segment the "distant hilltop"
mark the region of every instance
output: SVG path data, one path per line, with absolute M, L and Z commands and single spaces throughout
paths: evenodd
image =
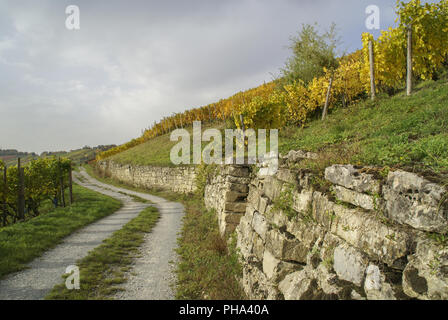
M 0 157 L 3 156 L 17 156 L 15 157 L 22 156 L 30 156 L 28 155 L 34 156 L 38 156 L 36 153 L 32 152 L 31 153 L 25 152 L 21 152 L 17 150 L 13 149 L 6 149 L 4 150 L 0 149 Z
M 106 151 L 117 146 L 115 145 L 100 145 L 95 147 L 85 146 L 80 149 L 76 149 L 68 151 L 47 151 L 43 152 L 39 155 L 34 152 L 23 152 L 13 149 L 0 149 L 0 160 L 4 162 L 8 166 L 14 165 L 17 163 L 17 159 L 21 158 L 22 162 L 25 163 L 33 159 L 40 158 L 50 157 L 54 156 L 59 157 L 65 157 L 71 159 L 75 163 L 80 164 L 88 162 L 95 159 L 97 153 Z

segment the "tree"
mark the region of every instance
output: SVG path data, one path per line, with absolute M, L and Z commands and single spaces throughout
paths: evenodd
M 339 42 L 337 36 L 335 24 L 332 24 L 328 31 L 320 34 L 317 28 L 317 24 L 312 25 L 304 24 L 296 37 L 291 38 L 292 45 L 289 47 L 293 52 L 293 56 L 286 61 L 285 67 L 281 71 L 285 81 L 292 84 L 295 81 L 303 81 L 306 85 L 314 79 L 324 75 L 325 69 L 329 70 L 333 70 L 337 68 L 338 64 L 336 57 L 336 49 Z

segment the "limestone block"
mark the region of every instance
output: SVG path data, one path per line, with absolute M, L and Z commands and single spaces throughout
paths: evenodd
M 253 238 L 252 241 L 253 245 L 252 247 L 253 253 L 257 259 L 259 261 L 263 261 L 263 259 L 265 248 L 263 239 L 257 234 L 253 234 Z
M 409 257 L 409 262 L 403 273 L 403 290 L 408 296 L 421 299 L 444 300 L 448 300 L 448 246 L 437 244 L 427 238 L 418 242 L 415 254 Z
M 273 229 L 268 231 L 266 237 L 266 248 L 271 251 L 274 256 L 278 259 L 286 261 L 294 261 L 302 263 L 306 263 L 306 258 L 309 251 L 309 248 L 301 243 L 296 239 L 287 237 L 277 229 Z
M 266 275 L 267 279 L 275 283 L 281 281 L 288 274 L 296 271 L 299 266 L 295 264 L 283 261 L 277 259 L 267 250 L 265 250 L 263 256 L 263 271 Z
M 277 228 L 284 228 L 288 222 L 288 217 L 280 211 L 276 209 L 275 210 L 272 204 L 267 206 L 265 216 L 269 224 L 273 225 Z
M 360 287 L 365 277 L 365 272 L 368 265 L 368 259 L 359 251 L 352 247 L 348 245 L 343 244 L 335 248 L 334 253 L 334 269 L 339 278 L 353 283 Z
M 279 168 L 276 174 L 277 179 L 281 181 L 295 185 L 297 185 L 298 184 L 297 173 L 291 170 L 284 168 Z
M 258 210 L 259 206 L 259 202 L 261 197 L 261 191 L 258 190 L 258 188 L 254 187 L 251 186 L 247 197 L 247 204 L 253 208 Z
M 330 231 L 353 246 L 366 253 L 373 258 L 381 261 L 394 268 L 405 269 L 401 262 L 409 253 L 413 246 L 414 233 L 407 230 L 405 231 L 394 226 L 384 224 L 372 214 L 364 212 L 358 209 L 352 209 L 330 202 L 327 197 L 316 191 L 313 196 L 313 218 L 326 229 L 330 225 Z
M 278 287 L 280 292 L 281 292 L 286 300 L 301 300 L 306 297 L 309 292 L 315 289 L 317 281 L 311 276 L 306 268 L 302 270 L 289 274 L 280 282 Z
M 341 201 L 349 203 L 367 210 L 375 210 L 375 202 L 374 197 L 363 193 L 356 192 L 341 186 L 334 186 L 333 189 L 335 193 L 336 198 Z
M 351 165 L 334 165 L 325 169 L 325 178 L 329 181 L 333 183 L 347 188 L 359 192 L 367 192 L 373 194 L 379 194 L 380 190 L 380 182 L 374 178 L 372 174 L 363 173 Z
M 255 211 L 253 216 L 252 225 L 252 226 L 256 233 L 260 236 L 263 241 L 265 241 L 267 232 L 269 228 L 269 226 L 267 222 L 265 217 L 261 214 L 259 212 Z
M 236 177 L 245 177 L 249 176 L 249 169 L 248 167 L 240 166 L 233 166 L 228 165 L 224 166 L 224 174 Z
M 266 212 L 267 207 L 270 201 L 269 200 L 267 197 L 260 197 L 258 205 L 258 209 L 260 213 L 265 214 Z
M 265 180 L 263 188 L 264 193 L 271 201 L 275 201 L 279 196 L 281 194 L 282 184 L 284 184 L 275 178 L 275 177 L 270 176 L 265 179 Z
M 384 274 L 383 275 L 378 266 L 370 263 L 366 270 L 366 277 L 364 285 L 364 290 L 367 296 L 367 299 L 372 300 L 397 300 L 392 285 L 386 282 L 386 278 Z
M 286 227 L 286 231 L 288 232 L 296 238 L 296 240 L 300 242 L 300 247 L 304 248 L 302 253 L 305 254 L 305 251 L 311 251 L 315 245 L 316 241 L 324 235 L 326 231 L 320 226 L 316 224 L 312 223 L 305 223 L 301 218 L 295 218 L 287 221 Z
M 273 254 L 271 254 L 269 250 L 265 250 L 264 252 L 263 259 L 263 271 L 267 277 L 269 279 L 273 278 L 277 267 L 281 261 L 279 259 L 275 258 Z
M 394 172 L 389 173 L 386 184 L 383 191 L 386 202 L 387 213 L 389 218 L 399 223 L 408 225 L 416 229 L 426 231 L 444 233 L 448 232 L 448 210 L 446 205 L 442 205 L 443 197 L 446 196 L 447 190 L 443 187 L 433 183 L 412 173 L 401 171 L 399 170 Z
M 298 212 L 303 213 L 308 213 L 308 212 L 312 206 L 311 207 L 313 196 L 313 192 L 310 190 L 304 190 L 301 192 L 294 191 L 293 196 L 293 209 Z

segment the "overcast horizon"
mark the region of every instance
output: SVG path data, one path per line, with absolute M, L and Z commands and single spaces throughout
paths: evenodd
M 188 109 L 205 105 L 272 80 L 276 76 L 290 54 L 290 37 L 295 35 L 302 24 L 317 22 L 322 29 L 326 29 L 335 22 L 342 42 L 338 52 L 351 52 L 361 47 L 361 33 L 367 32 L 365 8 L 369 5 L 377 5 L 381 11 L 381 30 L 394 25 L 395 16 L 394 12 L 395 0 L 383 0 L 285 1 L 253 0 L 203 1 L 84 1 L 46 0 L 40 1 L 0 0 L 0 149 L 16 149 L 20 151 L 37 152 L 77 149 L 87 145 L 92 146 L 123 143 L 140 136 L 143 129 L 165 116 Z M 68 5 L 77 5 L 80 10 L 80 30 L 68 30 L 64 24 L 67 17 L 65 10 Z

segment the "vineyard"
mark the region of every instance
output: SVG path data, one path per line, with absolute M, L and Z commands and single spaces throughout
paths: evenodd
M 438 69 L 448 64 L 448 0 L 443 0 L 437 3 L 422 4 L 420 0 L 413 0 L 407 3 L 398 0 L 396 10 L 398 27 L 385 30 L 376 41 L 371 33 L 362 34 L 363 49 L 339 58 L 337 67 L 333 69 L 324 69 L 324 75 L 313 79 L 308 85 L 299 80 L 289 84 L 279 79 L 244 92 L 240 92 L 229 98 L 203 107 L 193 109 L 164 118 L 144 131 L 142 136 L 127 143 L 98 154 L 97 161 L 126 150 L 178 128 L 182 128 L 191 125 L 193 121 L 210 122 L 232 120 L 237 127 L 241 127 L 241 114 L 246 128 L 281 128 L 286 125 L 302 126 L 319 112 L 327 105 L 329 110 L 335 107 L 347 107 L 371 94 L 371 67 L 369 57 L 369 41 L 372 45 L 375 58 L 374 73 L 375 92 L 393 93 L 405 86 L 407 62 L 406 57 L 408 30 L 412 31 L 412 50 L 413 57 L 412 72 L 414 81 L 436 78 Z
M 29 219 L 38 216 L 44 203 L 48 206 L 65 206 L 68 201 L 72 202 L 73 200 L 71 189 L 72 185 L 71 178 L 71 161 L 64 158 L 45 158 L 43 159 L 31 160 L 26 166 L 22 167 L 19 162 L 17 166 L 6 167 L 4 163 L 0 160 L 0 170 L 1 174 L 0 185 L 0 224 L 4 226 Z M 65 192 L 68 187 L 69 191 L 68 199 L 66 199 Z

